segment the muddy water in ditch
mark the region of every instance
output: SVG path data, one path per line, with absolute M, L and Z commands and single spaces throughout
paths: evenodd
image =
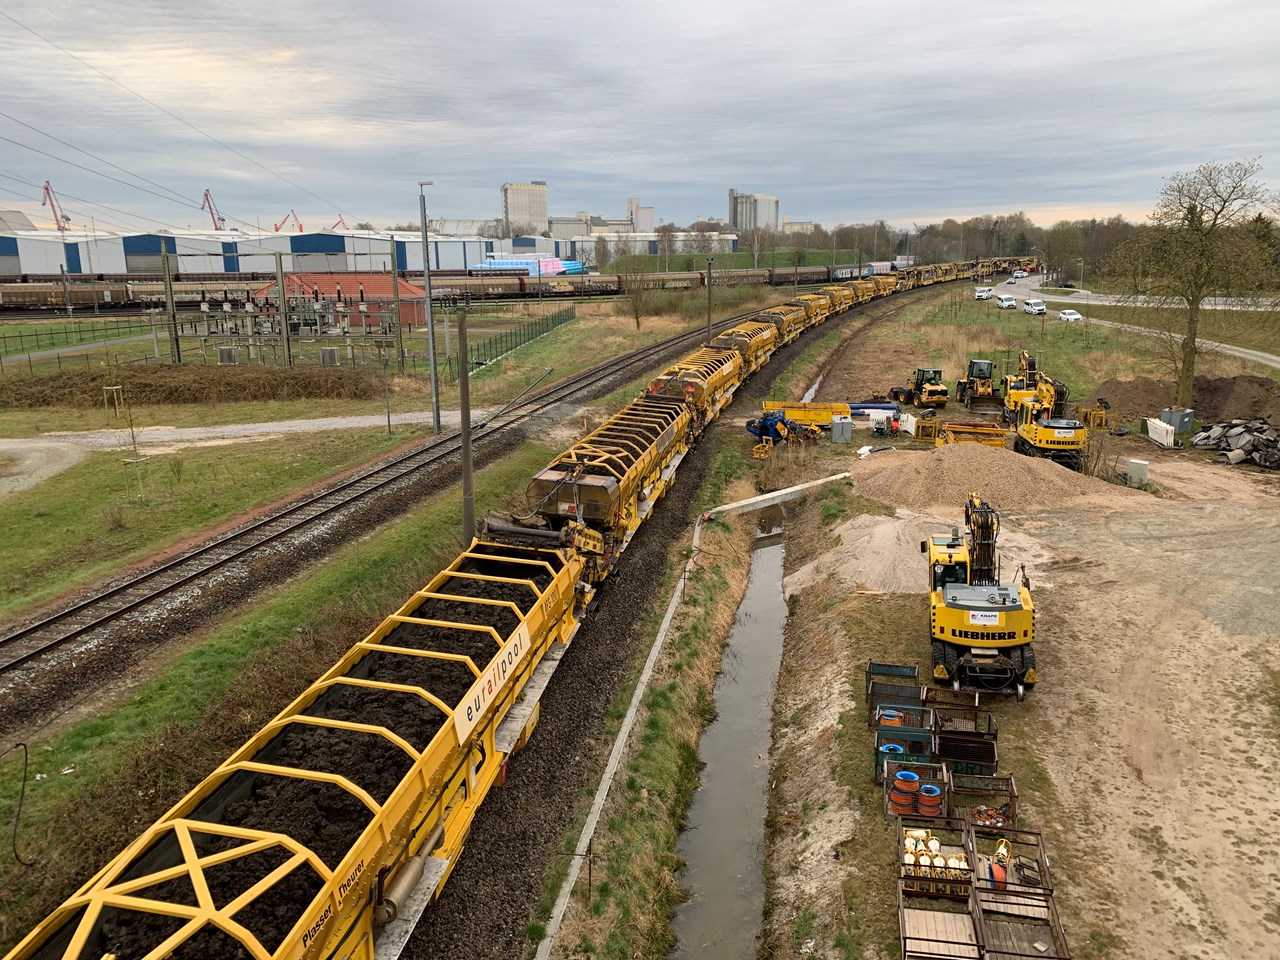
M 679 908 L 672 928 L 678 939 L 674 960 L 737 960 L 755 955 L 764 902 L 763 862 L 771 704 L 779 664 L 787 609 L 782 591 L 783 551 L 780 529 L 756 541 L 748 586 L 731 632 L 715 692 L 717 718 L 702 734 L 699 754 L 705 765 L 677 851 L 686 864 L 682 879 L 692 898 Z

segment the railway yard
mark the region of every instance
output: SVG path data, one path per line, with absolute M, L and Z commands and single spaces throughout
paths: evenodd
M 897 291 L 860 280 L 718 324 L 711 348 L 692 329 L 538 391 L 476 433 L 484 533 L 460 555 L 441 525 L 456 527 L 456 434 L 408 449 L 228 528 L 208 551 L 147 562 L 84 607 L 46 622 L 34 608 L 3 630 L 0 729 L 32 746 L 25 768 L 14 751 L 0 765 L 0 811 L 17 824 L 14 854 L 37 864 L 1 866 L 0 952 L 12 946 L 136 836 L 144 836 L 12 957 L 366 956 L 400 932 L 415 886 L 430 900 L 400 954 L 408 958 L 531 957 L 549 926 L 560 928 L 549 957 L 666 956 L 673 946 L 668 914 L 682 895 L 674 842 L 697 781 L 696 743 L 750 561 L 755 521 L 711 524 L 630 744 L 563 925 L 550 906 L 699 516 L 713 505 L 848 472 L 850 477 L 782 507 L 788 613 L 773 707 L 759 956 L 775 958 L 1227 958 L 1268 955 L 1280 931 L 1275 797 L 1280 795 L 1280 668 L 1273 600 L 1280 475 L 1101 431 L 1103 473 L 1133 458 L 1150 462 L 1150 485 L 1134 490 L 1042 458 L 972 442 L 933 446 L 895 436 L 861 460 L 858 444 L 781 445 L 755 462 L 743 424 L 772 399 L 840 402 L 883 395 L 928 361 L 953 376 L 979 347 L 1007 361 L 1024 351 L 1014 412 L 1034 448 L 1039 414 L 1064 434 L 1063 385 L 1035 394 L 1027 347 L 1053 375 L 1090 385 L 1071 397 L 1082 405 L 1105 388 L 1124 417 L 1153 411 L 1150 360 L 1115 332 L 1053 331 L 1011 318 L 998 332 L 955 309 L 976 266 L 953 263 Z M 867 664 L 902 664 L 930 683 L 929 572 L 920 541 L 966 524 L 961 506 L 972 492 L 998 509 L 1005 583 L 1021 564 L 1034 592 L 1037 682 L 1026 698 L 985 694 L 964 714 L 999 747 L 999 777 L 1017 781 L 1017 812 L 997 827 L 890 817 Z M 267 606 L 306 584 L 308 566 L 369 565 L 371 530 L 398 529 L 391 603 L 360 579 L 305 595 L 306 617 L 273 616 L 294 639 L 260 645 L 261 686 L 233 681 L 204 712 L 111 755 L 76 725 L 105 723 L 184 655 L 198 652 L 249 594 Z M 1280 406 L 1278 383 L 1238 360 L 1205 358 L 1214 418 L 1260 416 Z M 992 873 L 917 873 L 901 868 L 905 830 L 937 835 Z M 995 879 L 1001 841 L 1016 845 L 1022 886 Z M 93 746 L 77 769 L 69 743 Z M 990 423 L 961 409 L 954 420 Z

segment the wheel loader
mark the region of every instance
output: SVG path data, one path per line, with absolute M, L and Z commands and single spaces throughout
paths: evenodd
M 949 535 L 935 535 L 920 543 L 921 552 L 928 556 L 932 674 L 935 683 L 961 691 L 1015 695 L 1020 702 L 1037 681 L 1035 656 L 1033 648 L 1035 617 L 1029 582 L 1023 567 L 1018 583 L 1001 585 L 999 557 L 996 548 L 1000 519 L 996 509 L 972 492 L 965 503 L 966 537 L 953 527 Z
M 895 386 L 889 390 L 890 399 L 901 404 L 911 403 L 917 407 L 933 407 L 939 409 L 945 408 L 949 398 L 949 393 L 942 379 L 942 370 L 937 368 L 918 368 L 914 371 L 912 382 L 904 386 Z
M 998 412 L 1003 408 L 1003 402 L 994 378 L 994 361 L 978 359 L 968 359 L 966 375 L 957 381 L 955 398 L 970 410 Z

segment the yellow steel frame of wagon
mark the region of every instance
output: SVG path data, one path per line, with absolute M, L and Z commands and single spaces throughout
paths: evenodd
M 496 748 L 493 736 L 552 643 L 569 643 L 577 627 L 575 596 L 583 562 L 572 550 L 511 552 L 511 548 L 494 545 L 497 553 L 475 553 L 479 540 L 434 578 L 227 761 L 23 940 L 12 956 L 26 959 L 83 909 L 62 955 L 80 957 L 103 910 L 109 907 L 187 919 L 187 923 L 145 956 L 161 958 L 203 927 L 214 926 L 234 937 L 255 958 L 317 958 L 341 945 L 346 957 L 372 958 L 371 889 L 385 866 L 387 881 L 430 839 L 434 844 L 425 854 L 443 862 L 435 874 L 438 893 L 455 864 L 477 808 L 499 774 L 504 756 Z M 351 850 L 332 871 L 298 841 L 283 834 L 227 826 L 191 818 L 193 812 L 235 773 L 244 771 L 335 784 L 358 798 L 372 817 Z M 254 762 L 252 758 L 291 722 L 371 733 L 389 740 L 414 760 L 409 772 L 381 806 L 361 787 L 338 775 Z M 448 718 L 421 753 L 386 728 L 299 715 L 321 694 L 339 683 L 410 693 L 429 701 Z M 370 653 L 464 661 L 477 679 L 456 709 L 422 688 L 344 676 Z M 322 891 L 300 915 L 289 935 L 273 955 L 233 915 L 304 864 L 323 880 Z M 406 623 L 490 633 L 498 653 L 482 669 L 464 656 L 390 646 L 382 642 L 396 627 Z M 202 871 L 274 846 L 286 848 L 293 856 L 230 903 L 215 907 Z M 426 599 L 509 607 L 520 622 L 505 642 L 492 627 L 413 617 L 412 612 Z M 436 590 L 455 578 L 528 586 L 532 600 L 526 613 L 513 602 L 464 597 Z M 551 573 L 551 582 L 540 592 L 533 581 L 458 571 L 471 558 L 525 565 Z M 168 834 L 176 839 L 182 862 L 123 882 L 119 878 Z M 138 891 L 186 874 L 198 898 L 195 907 L 138 896 Z M 200 858 L 190 835 L 195 832 L 245 839 L 248 845 Z M 560 566 L 530 557 L 555 552 Z M 484 707 L 466 717 L 466 705 L 478 702 Z M 491 683 L 494 669 L 501 670 L 500 681 Z

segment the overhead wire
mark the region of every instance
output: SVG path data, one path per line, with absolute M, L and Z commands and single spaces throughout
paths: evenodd
M 203 202 L 185 196 L 178 191 L 159 183 L 54 135 L 43 129 L 0 110 L 0 117 L 6 118 L 69 148 L 86 155 L 126 174 L 169 193 L 181 203 L 202 212 L 205 208 Z M 127 186 L 160 196 L 137 186 L 56 156 L 17 141 L 8 140 L 17 145 L 94 174 L 106 177 Z M 229 220 L 260 232 L 260 225 L 234 215 L 225 215 L 218 211 L 222 220 Z
M 169 110 L 93 65 L 27 25 L 3 10 L 0 10 L 0 15 L 128 92 L 178 122 L 284 182 L 345 215 L 345 210 L 269 167 L 175 114 Z

